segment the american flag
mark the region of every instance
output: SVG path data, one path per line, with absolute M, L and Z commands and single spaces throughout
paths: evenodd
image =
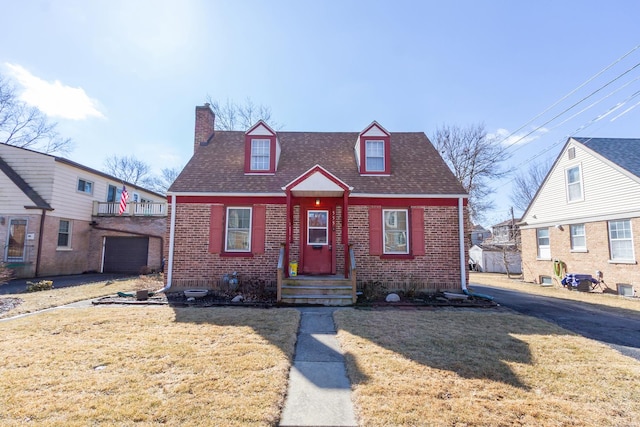
M 123 189 L 122 189 L 119 207 L 119 215 L 122 215 L 123 213 L 126 209 L 128 197 L 128 193 L 125 186 L 123 184 Z

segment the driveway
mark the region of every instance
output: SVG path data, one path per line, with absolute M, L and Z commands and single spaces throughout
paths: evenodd
M 551 322 L 580 335 L 606 344 L 626 355 L 640 360 L 640 312 L 622 309 L 615 309 L 602 305 L 529 294 L 523 292 L 481 285 L 470 284 L 474 291 L 494 296 L 496 302 L 515 311 Z
M 22 293 L 26 292 L 27 284 L 26 282 L 34 282 L 44 280 L 52 280 L 54 288 L 61 288 L 105 281 L 119 279 L 130 276 L 132 275 L 105 273 L 104 274 L 97 273 L 93 274 L 85 274 L 61 276 L 54 276 L 24 279 L 18 279 L 10 281 L 4 285 L 0 285 L 0 295 Z

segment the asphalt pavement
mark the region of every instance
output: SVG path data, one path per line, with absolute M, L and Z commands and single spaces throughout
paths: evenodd
M 469 284 L 474 291 L 494 296 L 497 303 L 520 313 L 542 319 L 557 324 L 563 328 L 588 338 L 596 340 L 608 345 L 626 355 L 640 360 L 640 312 L 636 311 L 609 307 L 601 304 L 576 301 L 530 294 L 523 292 L 481 285 Z
M 18 279 L 12 280 L 5 284 L 0 284 L 0 295 L 24 293 L 28 285 L 27 282 L 35 282 L 45 280 L 52 280 L 54 288 L 61 288 L 82 285 L 111 280 L 121 279 L 126 277 L 130 277 L 131 275 L 111 273 L 89 273 L 85 274 L 60 276 L 52 276 L 24 279 Z

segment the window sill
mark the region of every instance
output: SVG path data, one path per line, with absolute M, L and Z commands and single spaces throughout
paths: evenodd
M 222 257 L 245 257 L 249 258 L 254 256 L 253 253 L 249 252 L 223 252 L 219 255 Z
M 65 252 L 73 251 L 73 248 L 69 247 L 58 247 L 57 246 L 56 251 Z
M 407 259 L 411 260 L 414 259 L 414 256 L 410 254 L 383 254 L 379 257 L 382 259 Z
M 550 261 L 553 259 L 551 258 L 543 258 L 537 257 L 536 260 L 539 261 Z
M 610 264 L 624 264 L 633 265 L 637 264 L 636 260 L 611 260 L 611 259 L 607 261 Z
M 571 249 L 570 252 L 573 253 L 587 253 L 590 252 L 586 249 Z

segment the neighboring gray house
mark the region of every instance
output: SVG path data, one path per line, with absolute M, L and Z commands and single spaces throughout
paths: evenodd
M 485 240 L 491 238 L 491 232 L 480 225 L 475 225 L 471 232 L 471 245 L 480 245 Z

